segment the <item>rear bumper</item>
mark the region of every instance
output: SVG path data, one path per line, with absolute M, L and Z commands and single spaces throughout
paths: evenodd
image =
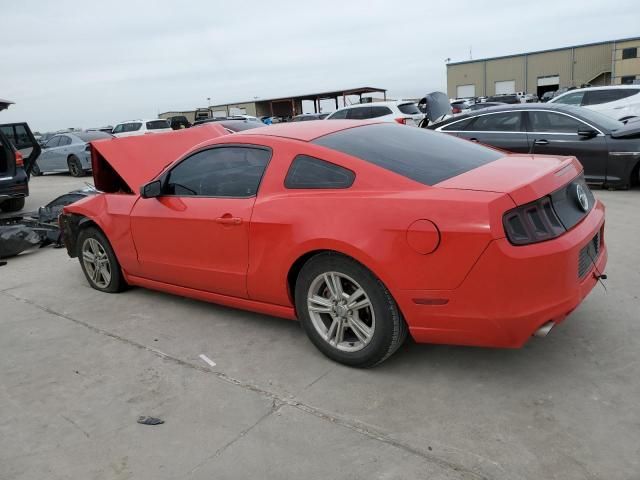
M 28 178 L 22 168 L 18 168 L 15 176 L 0 178 L 0 201 L 15 198 L 25 197 L 29 195 Z
M 396 297 L 414 339 L 421 343 L 437 343 L 514 348 L 522 346 L 538 328 L 550 321 L 560 323 L 580 304 L 597 283 L 596 272 L 603 273 L 607 262 L 607 250 L 604 240 L 604 207 L 599 201 L 589 215 L 576 227 L 557 239 L 528 246 L 513 246 L 505 239 L 494 240 L 480 257 L 460 287 L 454 290 L 404 290 Z M 578 273 L 580 252 L 595 236 L 600 231 L 600 248 L 597 257 L 581 278 Z

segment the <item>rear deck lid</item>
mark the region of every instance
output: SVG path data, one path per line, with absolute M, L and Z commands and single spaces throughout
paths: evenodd
M 579 176 L 582 171 L 582 167 L 575 157 L 561 157 L 542 155 L 525 155 L 509 154 L 495 161 L 486 164 L 457 176 L 448 179 L 435 185 L 440 188 L 497 192 L 509 194 L 517 205 L 522 205 L 538 199 L 557 190 Z

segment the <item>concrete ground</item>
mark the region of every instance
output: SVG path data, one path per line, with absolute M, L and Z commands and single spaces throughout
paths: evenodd
M 371 370 L 351 369 L 328 361 L 311 344 L 296 323 L 141 289 L 110 296 L 90 289 L 76 260 L 69 259 L 64 250 L 47 248 L 14 258 L 0 270 L 0 479 L 378 479 L 640 479 L 640 203 L 640 191 L 596 191 L 608 206 L 606 237 L 610 248 L 607 291 L 598 285 L 579 309 L 545 339 L 534 339 L 520 351 L 407 344 L 383 365 Z M 34 178 L 27 210 L 84 183 L 64 175 Z M 135 423 L 140 414 L 161 417 L 164 425 L 146 426 Z M 204 354 L 217 364 L 211 367 L 198 356 Z

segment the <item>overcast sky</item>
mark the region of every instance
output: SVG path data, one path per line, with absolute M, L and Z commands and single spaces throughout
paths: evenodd
M 473 59 L 640 35 L 640 14 L 636 0 L 599 1 L 578 0 L 524 2 L 504 1 L 330 1 L 215 1 L 211 0 L 167 1 L 22 1 L 2 2 L 0 18 L 0 96 L 17 103 L 0 114 L 0 123 L 28 120 L 34 130 L 101 126 L 132 118 L 155 118 L 159 112 L 205 107 L 209 96 L 213 104 L 363 86 L 387 87 L 392 98 L 417 97 L 434 90 L 446 90 L 445 57 L 454 61 L 467 60 L 472 46 Z

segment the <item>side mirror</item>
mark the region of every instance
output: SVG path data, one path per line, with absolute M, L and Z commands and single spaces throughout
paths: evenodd
M 146 184 L 141 187 L 140 194 L 142 198 L 154 198 L 159 197 L 162 193 L 162 183 L 159 179 Z
M 588 139 L 588 138 L 592 138 L 598 135 L 597 131 L 593 129 L 585 127 L 586 128 L 582 128 L 578 129 L 577 134 L 581 137 Z

